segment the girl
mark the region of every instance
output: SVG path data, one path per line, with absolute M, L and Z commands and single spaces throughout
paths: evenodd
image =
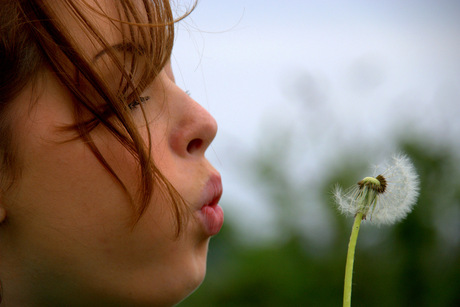
M 205 158 L 204 153 L 215 136 L 217 127 L 214 119 L 175 84 L 170 62 L 175 20 L 168 0 L 1 0 L 0 12 L 0 276 L 3 306 L 169 306 L 178 303 L 194 290 L 204 279 L 209 238 L 219 232 L 223 222 L 223 211 L 217 204 L 222 192 L 221 177 Z

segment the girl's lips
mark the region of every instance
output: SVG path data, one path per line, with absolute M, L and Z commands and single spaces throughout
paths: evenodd
M 224 220 L 224 214 L 222 208 L 218 204 L 222 194 L 223 189 L 222 188 L 221 177 L 217 174 L 210 177 L 207 183 L 204 188 L 202 195 L 201 202 L 203 205 L 201 208 L 199 215 L 204 227 L 206 233 L 210 236 L 216 235 L 222 227 Z

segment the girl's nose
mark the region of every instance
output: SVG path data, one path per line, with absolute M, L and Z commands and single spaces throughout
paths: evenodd
M 215 137 L 217 132 L 217 122 L 204 108 L 186 94 L 184 93 L 186 96 L 186 104 L 181 107 L 180 115 L 175 124 L 172 130 L 169 142 L 172 149 L 179 155 L 183 157 L 190 156 L 204 156 L 205 152 Z

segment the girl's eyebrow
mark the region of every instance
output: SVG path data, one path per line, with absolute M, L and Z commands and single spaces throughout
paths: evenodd
M 93 62 L 95 62 L 102 56 L 112 50 L 119 52 L 124 52 L 137 53 L 141 55 L 145 53 L 144 47 L 135 45 L 131 42 L 122 42 L 112 45 L 110 45 L 104 48 L 96 54 L 93 58 Z

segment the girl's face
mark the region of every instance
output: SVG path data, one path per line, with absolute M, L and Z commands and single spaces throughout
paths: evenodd
M 71 96 L 51 72 L 46 72 L 36 88 L 26 88 L 14 103 L 14 131 L 18 144 L 18 157 L 22 167 L 20 179 L 2 201 L 6 204 L 9 222 L 4 235 L 9 245 L 4 254 L 8 267 L 16 268 L 14 275 L 9 277 L 15 283 L 21 284 L 21 293 L 45 302 L 52 298 L 58 303 L 68 300 L 76 305 L 90 302 L 96 306 L 113 305 L 171 305 L 183 299 L 200 284 L 204 277 L 209 238 L 218 232 L 223 222 L 222 209 L 216 205 L 222 192 L 220 176 L 203 155 L 215 136 L 217 128 L 215 119 L 175 84 L 171 68 L 169 63 L 141 96 L 150 97 L 143 105 L 148 118 L 153 158 L 159 169 L 178 191 L 190 207 L 191 217 L 179 237 L 175 237 L 176 221 L 171 209 L 171 201 L 155 187 L 150 204 L 139 222 L 132 229 L 133 208 L 127 194 L 80 139 L 64 142 L 72 137 L 71 132 L 64 132 L 58 128 L 74 122 Z M 131 193 L 135 193 L 139 183 L 138 164 L 122 145 L 103 127 L 98 127 L 90 133 L 101 152 Z M 133 108 L 133 116 L 144 139 L 148 136 L 141 108 Z M 116 44 L 118 39 L 110 23 L 100 21 L 100 31 Z M 88 51 L 94 56 L 101 51 L 86 41 Z M 73 21 L 63 13 L 62 18 L 72 27 Z M 75 38 L 79 37 L 78 27 L 73 27 Z M 104 55 L 94 62 L 104 61 Z M 5 295 L 9 285 L 5 282 Z

